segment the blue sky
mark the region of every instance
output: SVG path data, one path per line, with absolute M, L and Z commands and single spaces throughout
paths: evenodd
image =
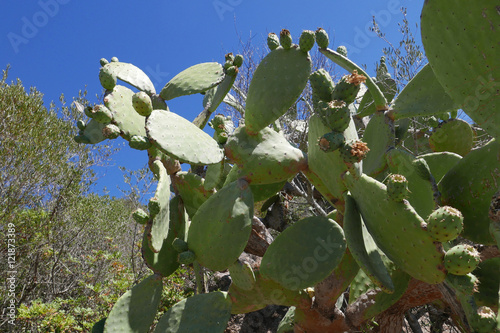
M 97 102 L 96 95 L 100 95 L 102 91 L 98 78 L 100 58 L 118 57 L 120 61 L 132 63 L 149 75 L 158 91 L 174 76 L 184 69 L 201 62 L 215 61 L 223 63 L 225 53 L 232 52 L 237 54 L 240 49 L 240 37 L 245 43 L 251 36 L 254 45 L 264 46 L 268 32 L 278 32 L 284 28 L 290 30 L 296 43 L 302 30 L 314 30 L 321 26 L 330 33 L 330 48 L 346 45 L 351 59 L 359 64 L 366 64 L 373 75 L 374 64 L 380 57 L 385 44 L 368 30 L 374 15 L 390 40 L 398 43 L 400 35 L 397 31 L 402 15 L 399 10 L 405 6 L 408 10 L 408 18 L 413 27 L 418 23 L 423 0 L 298 1 L 226 0 L 191 1 L 129 1 L 101 1 L 51 0 L 29 1 L 3 0 L 0 9 L 0 66 L 4 69 L 7 64 L 11 65 L 9 80 L 20 78 L 26 87 L 34 86 L 45 95 L 46 106 L 52 101 L 57 101 L 62 92 L 70 102 L 86 85 L 91 102 Z M 124 166 L 130 169 L 137 169 L 146 164 L 146 154 L 126 147 L 114 157 L 114 165 L 105 170 L 98 170 L 102 177 L 96 187 L 97 192 L 106 186 L 112 195 L 120 195 L 116 185 L 123 185 L 123 177 L 117 166 Z M 187 96 L 171 101 L 168 106 L 173 111 L 192 121 L 202 108 L 200 96 Z M 416 33 L 417 41 L 420 44 L 420 34 Z

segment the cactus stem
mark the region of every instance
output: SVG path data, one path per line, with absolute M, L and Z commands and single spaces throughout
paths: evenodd
M 358 74 L 366 77 L 366 84 L 370 93 L 372 94 L 375 104 L 377 111 L 384 110 L 388 109 L 387 101 L 380 89 L 371 78 L 363 69 L 347 58 L 340 54 L 330 49 L 318 49 L 322 53 L 328 58 L 334 62 L 350 72 L 356 70 Z

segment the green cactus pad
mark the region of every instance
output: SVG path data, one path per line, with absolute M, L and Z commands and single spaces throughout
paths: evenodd
M 487 306 L 493 308 L 497 308 L 499 303 L 500 267 L 500 258 L 497 257 L 484 260 L 480 263 L 476 270 L 472 273 L 475 274 L 479 280 L 478 293 L 474 295 L 477 304 L 481 306 Z
M 459 6 L 452 0 L 427 1 L 422 8 L 421 22 L 422 42 L 430 65 L 447 94 L 482 128 L 492 136 L 497 137 L 500 133 L 500 96 L 497 85 L 500 80 L 500 68 L 498 64 L 498 46 L 500 42 L 500 36 L 498 29 L 500 18 L 498 14 L 498 2 L 494 0 L 472 1 Z
M 95 144 L 99 143 L 105 140 L 106 138 L 103 134 L 103 130 L 105 126 L 104 124 L 100 123 L 93 119 L 91 119 L 87 125 L 86 125 L 82 135 L 83 139 L 82 143 Z
M 489 227 L 490 221 L 488 217 L 489 208 L 492 196 L 497 191 L 500 180 L 500 146 L 494 139 L 483 147 L 472 151 L 463 158 L 452 168 L 447 173 L 438 184 L 438 188 L 441 194 L 442 204 L 451 206 L 461 211 L 464 217 L 464 227 L 462 236 L 471 240 L 474 242 L 489 245 L 496 244 L 489 232 Z
M 480 260 L 479 252 L 473 247 L 469 245 L 457 245 L 447 251 L 444 257 L 444 263 L 446 268 L 450 274 L 459 275 L 465 275 L 472 272 L 479 264 Z
M 209 293 L 196 295 L 189 297 L 177 303 L 171 308 L 161 317 L 156 326 L 155 333 L 193 333 L 197 332 L 214 333 L 224 333 L 231 314 L 231 303 L 226 292 L 218 291 Z
M 120 297 L 113 307 L 105 323 L 104 333 L 126 333 L 147 332 L 152 324 L 154 320 L 160 301 L 163 287 L 162 280 L 160 275 L 152 275 L 139 283 Z
M 381 112 L 373 115 L 366 127 L 363 137 L 363 141 L 366 142 L 370 150 L 363 161 L 363 172 L 372 177 L 374 177 L 383 172 L 387 167 L 387 163 L 385 157 L 385 152 L 392 146 L 394 146 L 395 139 L 394 122 Z
M 221 163 L 215 164 L 207 165 L 205 179 L 203 185 L 204 189 L 207 190 L 211 190 L 215 189 L 220 182 L 223 181 L 224 171 L 226 162 L 224 161 L 219 162 Z
M 114 87 L 113 91 L 107 93 L 104 98 L 104 104 L 111 112 L 113 116 L 113 123 L 119 127 L 122 132 L 123 137 L 128 140 L 134 135 L 145 136 L 146 132 L 144 126 L 145 119 L 137 113 L 133 107 L 132 102 L 133 91 L 123 86 L 118 85 Z
M 212 97 L 208 100 L 204 100 L 203 106 L 211 113 L 215 111 L 222 102 L 231 89 L 236 79 L 236 75 L 230 76 L 232 75 L 227 75 L 218 86 L 213 88 L 209 91 L 213 91 Z
M 264 128 L 256 135 L 249 135 L 244 126 L 240 126 L 234 132 L 225 145 L 225 149 L 226 155 L 230 160 L 238 165 L 242 175 L 253 184 L 264 184 L 279 183 L 292 177 L 298 172 L 306 167 L 307 163 L 305 154 L 300 150 L 294 147 L 280 134 L 269 128 Z
M 129 63 L 117 62 L 112 62 L 104 66 L 104 67 L 108 72 L 115 76 L 122 81 L 127 83 L 136 88 L 149 94 L 155 94 L 156 92 L 153 84 L 147 75 L 140 69 L 134 65 Z
M 427 229 L 432 238 L 437 241 L 441 242 L 445 242 L 450 241 L 456 238 L 461 232 L 463 228 L 463 217 L 460 211 L 452 207 L 448 206 L 444 206 L 437 209 L 431 213 L 427 219 Z
M 306 86 L 312 67 L 312 62 L 310 57 L 305 53 L 296 48 L 286 50 L 282 48 L 278 48 L 271 52 L 264 58 L 255 71 L 250 84 L 246 101 L 245 118 L 245 124 L 248 132 L 255 134 L 282 116 L 297 100 Z
M 215 62 L 210 62 L 208 63 L 201 63 L 188 68 L 178 74 L 173 78 L 164 86 L 159 95 L 165 100 L 167 101 L 180 96 L 189 95 L 204 92 L 216 86 L 223 80 L 225 76 L 222 65 Z
M 455 165 L 460 161 L 462 157 L 458 154 L 447 152 L 440 152 L 438 153 L 430 153 L 418 156 L 419 158 L 423 158 L 427 163 L 431 171 L 431 173 L 434 177 L 437 184 L 447 172 Z
M 364 270 L 360 269 L 354 278 L 349 286 L 349 304 L 351 304 L 357 300 L 361 296 L 367 292 L 376 288 L 376 286 L 370 278 L 365 272 Z
M 444 152 L 444 151 L 456 153 L 462 156 L 464 156 L 470 152 L 474 144 L 474 138 L 475 136 L 472 128 L 466 121 L 459 119 L 451 119 L 440 124 L 438 128 L 434 129 L 433 133 L 429 138 L 429 142 L 431 149 L 435 152 Z
M 256 284 L 256 280 L 255 275 L 252 268 L 250 264 L 238 260 L 228 268 L 233 283 L 239 288 L 243 290 L 252 290 Z
M 97 322 L 92 326 L 92 330 L 91 333 L 103 333 L 104 331 L 105 324 L 107 317 L 103 318 Z
M 354 200 L 349 194 L 346 199 L 343 229 L 344 229 L 345 235 L 350 252 L 358 264 L 376 285 L 381 288 L 384 292 L 389 293 L 394 292 L 394 285 L 391 279 L 390 274 L 383 262 L 381 252 L 375 243 L 362 221 Z
M 178 196 L 177 197 L 172 198 L 169 204 L 170 210 L 170 220 L 168 236 L 163 242 L 161 249 L 158 253 L 154 253 L 150 248 L 147 236 L 147 229 L 145 232 L 142 245 L 142 256 L 147 266 L 154 272 L 166 277 L 176 271 L 179 265 L 177 258 L 178 251 L 174 248 L 173 243 L 174 239 L 186 239 L 186 222 L 188 218 Z
M 429 178 L 424 178 L 419 170 L 419 165 L 414 162 L 418 160 L 411 154 L 399 149 L 391 149 L 386 153 L 386 157 L 390 172 L 396 174 L 401 174 L 407 179 L 408 183 L 409 192 L 408 200 L 420 216 L 427 217 L 435 208 L 432 185 Z
M 346 243 L 342 229 L 336 222 L 325 217 L 308 217 L 296 222 L 281 233 L 268 248 L 262 260 L 261 267 L 261 273 L 265 276 L 274 280 L 290 290 L 298 290 L 313 286 L 331 274 L 341 260 L 346 248 Z
M 238 180 L 224 187 L 212 196 L 200 206 L 193 218 L 189 229 L 188 240 L 189 248 L 196 254 L 198 262 L 209 269 L 216 270 L 224 270 L 234 263 L 242 252 L 248 241 L 252 227 L 253 209 L 253 198 L 247 182 L 242 180 Z
M 204 182 L 203 178 L 193 173 L 182 172 L 178 172 L 175 177 L 175 186 L 184 203 L 186 211 L 190 217 L 193 217 L 198 209 L 215 191 L 212 189 L 209 190 L 205 189 Z
M 329 128 L 325 126 L 319 116 L 313 115 L 309 121 L 309 126 L 308 139 L 309 145 L 308 150 L 308 161 L 310 170 L 318 176 L 333 197 L 340 200 L 346 189 L 341 179 L 341 175 L 347 171 L 347 168 L 340 155 L 340 151 L 338 150 L 325 154 L 316 143 L 324 134 L 330 132 Z M 353 121 L 344 133 L 344 136 L 346 140 L 358 138 L 354 123 Z M 356 167 L 360 170 L 362 165 L 356 163 Z
M 444 256 L 435 245 L 430 237 L 422 227 L 425 222 L 407 201 L 397 202 L 388 199 L 385 185 L 364 174 L 359 177 L 354 177 L 348 172 L 344 178 L 346 184 L 356 202 L 366 227 L 381 250 L 398 266 L 416 279 L 432 284 L 441 283 L 445 278 L 445 273 L 442 261 Z
M 232 302 L 231 314 L 241 314 L 256 311 L 264 308 L 268 305 L 299 306 L 311 306 L 311 300 L 306 291 L 302 290 L 293 291 L 286 288 L 274 281 L 263 276 L 258 270 L 254 272 L 256 281 L 254 286 L 250 291 L 239 288 L 236 284 L 232 284 L 229 289 L 229 296 Z
M 153 162 L 152 168 L 158 182 L 154 197 L 150 201 L 149 207 L 152 207 L 152 202 L 160 208 L 152 212 L 150 208 L 150 217 L 151 219 L 146 228 L 151 249 L 156 253 L 160 251 L 164 240 L 167 239 L 169 227 L 169 210 L 170 188 L 171 180 L 170 182 L 170 177 L 167 172 L 161 161 L 158 160 Z
M 147 135 L 163 152 L 181 161 L 196 164 L 210 164 L 219 163 L 223 157 L 223 152 L 219 147 L 218 143 L 214 140 L 206 133 L 184 118 L 171 112 L 167 112 L 160 110 L 154 110 L 147 119 L 146 124 Z
M 395 119 L 401 119 L 409 117 L 426 116 L 432 115 L 449 111 L 455 109 L 455 104 L 445 91 L 436 78 L 430 65 L 426 64 L 417 74 L 405 87 L 391 105 L 391 111 Z

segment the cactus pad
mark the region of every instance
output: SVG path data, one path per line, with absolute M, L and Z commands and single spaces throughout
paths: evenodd
M 198 209 L 214 192 L 212 189 L 206 190 L 204 184 L 204 179 L 197 175 L 198 174 L 183 172 L 177 172 L 175 176 L 175 186 L 177 191 L 182 198 L 185 208 L 187 212 L 190 217 L 194 216 L 194 215 Z
M 429 142 L 431 149 L 435 152 L 445 152 L 443 151 L 452 152 L 464 156 L 470 152 L 474 144 L 474 138 L 475 136 L 472 128 L 466 121 L 459 119 L 451 119 L 440 124 L 438 128 L 434 129 L 433 133 L 429 138 Z
M 393 102 L 391 106 L 393 115 L 395 119 L 399 119 L 420 116 L 426 116 L 449 111 L 455 108 L 455 104 L 445 91 L 436 78 L 430 65 L 426 64 L 403 89 L 398 96 Z
M 226 292 L 218 291 L 210 293 L 195 295 L 181 301 L 176 304 L 171 308 L 161 317 L 156 326 L 155 333 L 192 333 L 196 332 L 217 333 L 223 333 L 230 318 L 231 310 L 231 303 Z
M 128 140 L 134 135 L 145 136 L 146 132 L 144 128 L 144 117 L 140 116 L 133 108 L 132 101 L 133 91 L 123 86 L 118 85 L 114 87 L 113 91 L 107 93 L 104 98 L 104 104 L 111 112 L 113 116 L 113 123 L 119 127 L 124 138 Z
M 155 89 L 153 84 L 147 75 L 140 69 L 134 65 L 129 63 L 117 62 L 112 62 L 105 65 L 104 69 L 122 81 L 127 83 L 136 88 L 149 94 L 153 94 L 156 93 Z
M 390 293 L 394 292 L 394 286 L 389 272 L 385 266 L 383 261 L 381 252 L 378 248 L 362 221 L 354 200 L 351 196 L 347 196 L 345 209 L 344 222 L 343 226 L 348 247 L 352 255 L 358 264 L 372 281 L 385 292 Z
M 500 133 L 500 96 L 497 85 L 500 79 L 500 68 L 498 64 L 498 46 L 500 42 L 500 36 L 498 29 L 500 18 L 498 11 L 498 2 L 494 0 L 472 1 L 457 6 L 455 1 L 450 0 L 442 1 L 426 1 L 422 9 L 421 22 L 422 41 L 428 60 L 438 80 L 446 92 L 476 123 L 492 136 L 497 137 Z
M 105 323 L 104 333 L 125 333 L 146 332 L 153 322 L 160 302 L 163 286 L 161 276 L 157 275 L 152 275 L 139 283 L 120 297 L 113 307 Z
M 363 139 L 367 144 L 370 150 L 363 161 L 363 171 L 368 175 L 374 177 L 384 171 L 387 167 L 387 163 L 385 157 L 385 152 L 392 146 L 394 146 L 395 139 L 394 122 L 385 116 L 383 112 L 378 112 L 372 116 L 364 132 Z
M 493 194 L 497 191 L 500 180 L 500 146 L 494 139 L 481 148 L 473 150 L 463 158 L 452 168 L 447 173 L 438 184 L 438 188 L 441 193 L 442 204 L 451 206 L 461 211 L 464 217 L 464 227 L 462 236 L 471 240 L 486 245 L 496 243 L 488 231 L 490 222 L 488 216 L 489 208 Z
M 167 83 L 161 91 L 159 95 L 165 100 L 167 101 L 180 96 L 189 95 L 204 92 L 214 87 L 222 81 L 225 75 L 221 64 L 214 62 L 208 63 L 201 63 L 188 68 L 178 74 Z
M 132 96 L 132 103 L 134 108 L 139 115 L 146 117 L 150 115 L 153 109 L 152 101 L 150 97 L 145 93 L 141 91 L 136 93 Z
M 216 141 L 207 134 L 187 120 L 176 114 L 155 109 L 147 119 L 146 124 L 147 135 L 163 152 L 181 161 L 196 164 L 214 164 L 220 162 L 223 157 L 223 153 Z
M 256 284 L 256 280 L 255 275 L 252 268 L 250 264 L 245 262 L 240 262 L 242 261 L 238 260 L 228 268 L 233 283 L 239 288 L 243 290 L 252 290 Z
M 325 217 L 309 217 L 296 222 L 281 233 L 268 248 L 262 260 L 261 267 L 261 273 L 265 276 L 272 279 L 290 290 L 298 290 L 312 286 L 327 277 L 335 268 L 339 264 L 346 249 L 346 243 L 342 229 L 336 222 Z
M 354 199 L 368 230 L 379 247 L 395 264 L 415 278 L 431 284 L 441 283 L 445 278 L 445 273 L 443 263 L 443 254 L 435 245 L 426 231 L 422 229 L 424 221 L 407 201 L 397 202 L 388 199 L 386 186 L 372 178 L 365 175 L 357 178 L 348 173 L 345 176 L 345 182 Z
M 248 183 L 243 180 L 238 180 L 224 187 L 212 196 L 200 206 L 193 218 L 189 229 L 188 240 L 189 248 L 196 254 L 198 262 L 209 269 L 216 270 L 225 270 L 238 259 L 248 241 L 252 227 L 253 209 L 253 198 Z
M 238 165 L 242 175 L 253 184 L 267 184 L 280 182 L 292 177 L 307 165 L 306 156 L 302 151 L 294 147 L 280 134 L 269 128 L 264 128 L 256 135 L 249 135 L 244 126 L 240 126 L 233 134 L 226 143 L 225 148 L 226 155 L 230 160 Z
M 305 87 L 310 74 L 312 65 L 311 58 L 305 53 L 296 48 L 286 50 L 282 48 L 278 48 L 271 52 L 264 58 L 255 71 L 250 84 L 246 101 L 245 120 L 245 124 L 248 132 L 255 134 L 279 118 L 294 104 L 301 94 Z

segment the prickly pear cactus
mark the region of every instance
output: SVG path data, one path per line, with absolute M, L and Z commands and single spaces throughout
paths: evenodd
M 181 266 L 195 271 L 198 294 L 173 305 L 156 324 L 155 332 L 224 332 L 231 314 L 245 314 L 274 304 L 292 307 L 279 331 L 318 332 L 359 332 L 376 323 L 379 331 L 401 331 L 404 316 L 412 307 L 439 303 L 462 331 L 492 332 L 500 325 L 498 312 L 500 215 L 499 195 L 500 171 L 498 92 L 494 87 L 498 74 L 498 4 L 492 0 L 456 3 L 450 0 L 428 0 L 424 5 L 422 16 L 423 43 L 430 61 L 396 96 L 396 81 L 392 79 L 384 57 L 375 69 L 376 78 L 348 58 L 346 47 L 328 48 L 330 41 L 325 29 L 303 31 L 296 45 L 289 30 L 268 34 L 269 54 L 263 58 L 251 79 L 247 95 L 234 86 L 245 59 L 240 55 L 226 54 L 223 65 L 211 62 L 191 66 L 171 79 L 157 95 L 147 75 L 132 64 L 102 59 L 99 79 L 106 90 L 103 104 L 83 110 L 90 120 L 79 120 L 75 141 L 93 145 L 108 139 L 124 138 L 133 149 L 148 150 L 148 163 L 159 184 L 147 207 L 135 211 L 133 217 L 144 229 L 142 257 L 154 274 L 122 296 L 109 315 L 104 328 L 106 332 L 147 332 L 154 320 L 162 287 L 161 280 Z M 289 197 L 290 186 L 295 196 L 303 196 L 308 207 L 300 218 L 293 217 L 284 230 L 271 233 L 257 216 Z M 312 116 L 296 121 L 304 125 L 307 144 L 293 144 L 279 125 L 303 101 Z M 166 100 L 199 93 L 203 94 L 203 111 L 191 122 L 167 107 Z M 219 291 L 203 294 L 203 275 L 226 270 L 233 280 L 228 292 Z M 347 72 L 338 80 L 320 68 L 311 73 L 314 43 L 318 46 L 320 54 Z M 222 115 L 212 116 L 222 103 L 234 108 L 245 118 L 238 122 Z M 478 146 L 475 133 L 487 132 L 495 138 Z M 258 256 L 255 266 L 241 261 L 243 251 Z M 477 123 L 473 126 L 457 116 L 460 107 Z M 116 83 L 117 79 L 137 89 L 138 93 Z M 245 102 L 237 104 L 231 90 L 239 94 Z M 203 130 L 207 123 L 214 132 L 212 137 Z M 414 131 L 413 121 L 427 126 Z

